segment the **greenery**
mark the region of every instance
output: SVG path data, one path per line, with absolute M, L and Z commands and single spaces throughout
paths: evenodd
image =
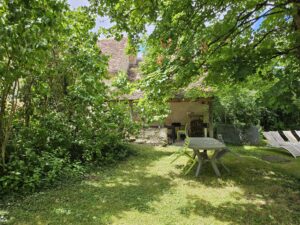
M 290 156 L 278 149 L 269 149 L 265 147 L 237 147 L 231 146 L 231 149 L 241 155 L 241 159 L 229 154 L 224 157 L 224 163 L 230 170 L 230 174 L 221 169 L 222 177 L 217 179 L 209 163 L 205 165 L 201 177 L 195 179 L 193 170 L 187 176 L 182 173 L 182 168 L 185 164 L 187 159 L 183 157 L 171 164 L 173 159 L 172 155 L 179 147 L 152 147 L 139 145 L 134 147 L 136 154 L 125 162 L 121 162 L 117 166 L 98 169 L 86 175 L 84 180 L 73 182 L 67 182 L 52 189 L 41 192 L 19 199 L 8 198 L 1 206 L 0 218 L 7 220 L 8 224 L 143 224 L 188 224 L 192 225 L 205 224 L 299 224 L 299 188 L 300 168 L 299 159 L 292 161 Z M 269 162 L 261 159 L 270 155 L 274 157 L 280 157 L 282 162 Z
M 241 1 L 223 0 L 89 0 L 89 6 L 71 10 L 65 0 L 1 0 L 0 5 L 0 208 L 0 224 L 218 224 L 300 224 L 299 214 L 300 208 L 300 168 L 299 159 L 291 160 L 289 155 L 279 149 L 272 149 L 265 147 L 231 146 L 231 150 L 241 154 L 241 159 L 228 154 L 224 160 L 231 173 L 222 172 L 222 177 L 217 178 L 209 164 L 205 167 L 200 178 L 195 178 L 193 168 L 186 170 L 187 177 L 181 172 L 188 159 L 181 158 L 172 164 L 177 147 L 162 148 L 139 145 L 128 145 L 127 141 L 139 128 L 130 116 L 130 105 L 120 98 L 137 90 L 143 90 L 144 98 L 135 104 L 139 118 L 144 126 L 157 122 L 161 125 L 169 112 L 168 101 L 184 89 L 184 97 L 194 99 L 200 97 L 214 97 L 216 122 L 229 123 L 242 127 L 260 124 L 266 129 L 298 129 L 300 122 L 300 0 L 247 0 Z M 121 39 L 125 32 L 129 39 L 128 53 L 135 54 L 141 45 L 147 51 L 141 67 L 143 73 L 141 81 L 131 84 L 125 72 L 117 75 L 109 88 L 106 84 L 111 77 L 107 70 L 109 57 L 102 55 L 96 41 L 103 34 Z M 108 16 L 113 24 L 111 28 L 93 33 L 96 16 Z M 150 35 L 146 34 L 148 25 L 155 29 Z M 129 157 L 132 148 L 136 154 Z
M 130 0 L 126 1 L 120 0 L 91 0 L 91 11 L 97 13 L 102 16 L 107 14 L 115 24 L 109 30 L 111 35 L 120 37 L 123 31 L 128 34 L 132 48 L 136 48 L 141 43 L 146 47 L 146 55 L 143 70 L 145 77 L 141 85 L 149 99 L 154 99 L 159 105 L 177 92 L 179 88 L 186 86 L 200 77 L 205 78 L 204 83 L 214 87 L 224 93 L 223 89 L 224 85 L 228 86 L 233 90 L 241 85 L 246 89 L 241 95 L 247 92 L 261 92 L 247 104 L 246 114 L 255 113 L 249 117 L 255 117 L 255 122 L 258 118 L 266 129 L 295 128 L 295 124 L 300 124 L 299 106 L 300 86 L 299 74 L 300 70 L 300 3 L 296 0 L 266 0 L 224 1 L 214 0 L 210 1 L 202 0 L 162 0 L 156 1 L 148 0 L 142 1 Z M 231 120 L 240 121 L 243 125 L 249 118 L 230 113 Z M 254 99 L 257 106 L 264 108 L 260 117 L 253 110 L 252 104 Z M 228 99 L 238 97 L 230 91 L 226 95 L 227 100 L 223 110 L 228 111 Z M 140 34 L 146 33 L 146 29 L 150 24 L 155 30 L 146 38 Z M 219 99 L 222 105 L 223 99 Z M 233 102 L 231 107 L 235 109 Z M 215 94 L 220 96 L 220 92 Z
M 99 49 L 96 45 L 97 35 L 89 31 L 94 25 L 94 17 L 83 8 L 71 12 L 65 1 L 4 1 L 0 2 L 0 69 L 1 73 L 0 84 L 0 146 L 1 150 L 0 177 L 0 194 L 13 191 L 32 190 L 50 183 L 67 172 L 77 173 L 82 163 L 110 163 L 126 156 L 128 151 L 125 145 L 125 139 L 134 128 L 126 111 L 125 105 L 109 101 L 109 90 L 102 81 L 107 77 L 107 58 L 99 53 Z
M 252 125 L 259 125 L 262 114 L 263 108 L 259 101 L 260 100 L 257 91 L 247 89 L 247 88 L 236 87 L 234 88 L 224 86 L 218 93 L 217 97 L 215 98 L 214 105 L 214 109 L 213 111 L 216 122 L 221 123 L 228 124 L 232 124 L 242 128 Z

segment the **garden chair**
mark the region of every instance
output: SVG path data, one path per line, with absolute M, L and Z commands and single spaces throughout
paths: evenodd
M 189 127 L 188 123 L 187 123 L 184 130 L 179 130 L 183 133 L 181 134 L 184 134 L 186 138 L 185 138 L 183 146 L 178 151 L 173 154 L 176 155 L 177 155 L 173 161 L 172 159 L 172 162 L 170 163 L 172 163 L 178 159 L 179 157 L 183 156 L 187 156 L 189 158 L 193 159 L 195 158 L 194 154 L 192 157 L 190 154 L 190 150 L 189 152 L 188 148 L 190 141 L 188 131 Z M 178 137 L 178 134 L 177 135 Z
M 184 142 L 184 144 L 181 148 L 180 147 L 178 151 L 173 154 L 173 155 L 177 155 L 176 156 L 171 162 L 172 163 L 178 159 L 179 157 L 183 156 L 187 156 L 189 158 L 193 159 L 193 158 L 189 153 L 188 147 L 190 142 L 190 139 L 187 137 Z
M 288 140 L 290 142 L 295 143 L 299 143 L 295 136 L 293 135 L 291 131 L 283 131 L 283 133 Z
M 185 175 L 187 175 L 195 165 L 197 162 L 196 156 L 194 152 L 191 156 L 191 152 L 188 148 L 190 143 L 190 139 L 189 134 L 190 126 L 189 121 L 187 124 L 186 122 L 185 128 L 186 129 L 177 131 L 177 140 L 178 138 L 178 132 L 180 132 L 180 134 L 184 134 L 185 136 L 183 147 L 181 148 L 176 152 L 172 155 L 176 155 L 176 157 L 170 162 L 172 163 L 182 156 L 185 156 L 189 158 L 189 161 L 183 169 Z
M 189 173 L 192 168 L 194 167 L 197 162 L 196 157 L 195 159 L 195 154 L 192 155 L 190 154 L 191 152 L 188 148 L 190 142 L 190 138 L 187 136 L 186 136 L 183 147 L 181 148 L 176 152 L 172 155 L 175 155 L 175 157 L 171 162 L 171 163 L 175 162 L 179 158 L 183 156 L 189 158 L 189 162 L 187 164 L 183 169 L 185 175 Z
M 263 132 L 263 135 L 267 141 L 269 145 L 269 146 L 277 148 L 282 148 L 286 150 L 295 158 L 299 156 L 300 156 L 300 146 L 298 147 L 294 144 L 289 142 L 285 142 L 278 132 L 271 131 L 269 132 Z

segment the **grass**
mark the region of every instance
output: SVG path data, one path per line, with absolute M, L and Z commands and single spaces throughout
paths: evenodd
M 0 211 L 0 221 L 8 218 L 9 224 L 90 224 L 118 224 L 127 225 L 142 224 L 171 225 L 230 224 L 300 224 L 300 159 L 296 160 L 279 150 L 273 150 L 263 147 L 232 147 L 232 150 L 241 154 L 242 158 L 238 159 L 233 155 L 225 155 L 224 162 L 230 170 L 230 174 L 221 169 L 222 177 L 218 179 L 209 165 L 205 165 L 200 178 L 194 178 L 194 170 L 185 177 L 181 171 L 187 159 L 183 158 L 171 164 L 172 153 L 176 151 L 177 147 L 153 147 L 135 145 L 136 155 L 112 168 L 104 168 L 89 174 L 83 180 L 71 183 L 67 181 L 64 185 L 28 196 L 18 200 L 4 202 Z M 271 163 L 261 159 L 267 155 L 275 155 L 291 160 L 284 163 Z

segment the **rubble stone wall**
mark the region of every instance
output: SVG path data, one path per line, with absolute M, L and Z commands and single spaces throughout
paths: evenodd
M 156 145 L 165 146 L 168 144 L 167 128 L 145 128 L 141 130 L 139 135 L 136 137 L 135 142 L 135 143 L 146 144 Z

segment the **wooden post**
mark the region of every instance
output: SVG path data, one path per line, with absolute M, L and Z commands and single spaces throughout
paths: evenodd
M 209 101 L 208 106 L 209 104 L 209 137 L 213 137 L 212 138 L 214 137 L 214 133 L 212 132 L 214 132 L 213 127 L 213 100 L 212 97 Z

